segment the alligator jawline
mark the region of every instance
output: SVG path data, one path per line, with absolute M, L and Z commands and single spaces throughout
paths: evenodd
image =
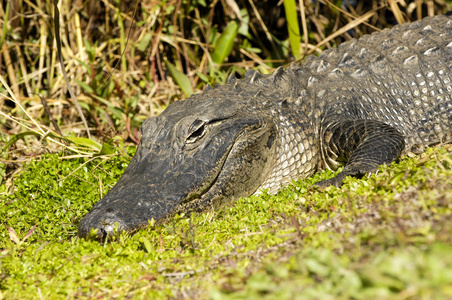
M 217 169 L 219 170 L 208 186 L 194 196 L 194 195 L 188 197 L 180 202 L 180 204 L 176 207 L 174 209 L 169 215 L 173 215 L 181 211 L 201 211 L 205 205 L 201 204 L 204 202 L 209 200 L 203 197 L 210 192 L 216 185 L 218 179 L 224 168 L 225 163 L 227 162 L 233 149 L 236 144 L 237 140 L 242 136 L 243 132 L 242 130 L 237 136 L 234 140 L 231 146 L 227 152 L 224 156 L 226 158 L 222 162 L 220 167 Z

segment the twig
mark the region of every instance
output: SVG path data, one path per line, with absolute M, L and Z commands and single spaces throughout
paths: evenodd
M 47 103 L 46 98 L 41 95 L 39 95 L 40 98 L 46 112 L 49 117 L 50 120 L 55 129 L 58 133 L 59 135 L 63 136 L 63 135 L 56 121 L 53 117 L 53 116 L 50 111 L 48 106 Z

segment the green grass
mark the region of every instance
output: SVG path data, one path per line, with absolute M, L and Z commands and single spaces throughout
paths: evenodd
M 361 179 L 349 178 L 341 189 L 331 187 L 321 190 L 311 186 L 313 182 L 332 176 L 331 172 L 324 172 L 304 181 L 297 182 L 273 196 L 265 194 L 242 199 L 220 211 L 176 217 L 171 223 L 152 226 L 133 235 L 126 234 L 105 243 L 81 239 L 76 236 L 77 223 L 100 198 L 101 185 L 103 195 L 112 187 L 125 168 L 135 149 L 129 148 L 129 156 L 111 156 L 88 161 L 84 159 L 61 159 L 61 155 L 47 155 L 29 163 L 14 181 L 15 191 L 9 195 L 3 194 L 0 204 L 0 217 L 3 224 L 0 228 L 0 296 L 5 299 L 128 298 L 160 298 L 175 297 L 227 299 L 279 298 L 322 299 L 376 299 L 445 299 L 452 296 L 452 156 L 450 148 L 430 148 L 425 155 L 404 158 L 396 164 L 381 168 L 379 174 Z

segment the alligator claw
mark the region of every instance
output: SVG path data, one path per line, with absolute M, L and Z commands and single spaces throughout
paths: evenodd
M 314 185 L 318 187 L 325 188 L 329 186 L 333 185 L 338 188 L 342 186 L 342 178 L 337 178 L 338 176 L 332 178 L 324 180 L 314 183 Z

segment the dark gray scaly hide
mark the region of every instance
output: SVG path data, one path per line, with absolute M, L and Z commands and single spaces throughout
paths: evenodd
M 339 186 L 345 176 L 374 172 L 380 164 L 389 163 L 408 151 L 421 152 L 426 146 L 452 142 L 452 16 L 446 15 L 423 19 L 418 22 L 403 25 L 342 44 L 338 49 L 329 50 L 319 57 L 309 56 L 302 66 L 294 65 L 287 69 L 279 68 L 271 75 L 264 75 L 250 70 L 242 81 L 231 77 L 226 85 L 208 89 L 183 101 L 173 103 L 158 117 L 149 118 L 142 126 L 142 139 L 135 156 L 116 185 L 79 223 L 79 236 L 84 237 L 95 228 L 99 237 L 112 233 L 115 221 L 121 230 L 132 230 L 147 226 L 149 220 L 161 221 L 177 213 L 217 208 L 239 197 L 250 195 L 264 188 L 273 193 L 292 180 L 305 178 L 324 168 L 336 169 L 341 162 L 345 164 L 345 169 L 334 178 L 318 183 L 321 187 L 332 184 Z

